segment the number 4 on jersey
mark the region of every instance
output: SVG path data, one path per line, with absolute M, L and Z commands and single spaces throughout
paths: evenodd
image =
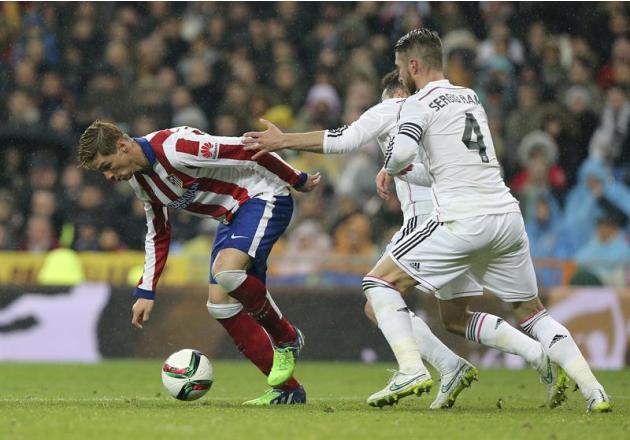
M 478 150 L 480 156 L 483 163 L 488 163 L 489 161 L 486 151 L 486 147 L 483 141 L 483 135 L 477 121 L 472 113 L 466 113 L 465 129 L 462 137 L 462 141 L 469 150 Z M 472 141 L 472 134 L 474 130 L 476 141 Z

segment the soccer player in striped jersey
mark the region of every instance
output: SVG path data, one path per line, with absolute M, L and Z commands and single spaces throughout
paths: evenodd
M 290 222 L 293 206 L 290 187 L 300 191 L 311 191 L 320 181 L 319 174 L 312 175 L 296 170 L 276 155 L 253 159 L 253 153 L 244 150 L 240 138 L 213 136 L 190 127 L 179 127 L 157 131 L 141 137 L 131 138 L 115 125 L 95 120 L 80 137 L 78 157 L 82 167 L 102 172 L 109 181 L 128 181 L 138 197 L 144 202 L 148 230 L 146 235 L 144 272 L 135 290 L 132 324 L 140 329 L 148 319 L 154 304 L 156 287 L 167 258 L 170 241 L 168 208 L 185 210 L 195 215 L 214 218 L 220 222 L 211 254 L 208 312 L 223 325 L 240 351 L 266 375 L 270 388 L 263 396 L 245 403 L 258 405 L 306 403 L 305 389 L 292 377 L 296 361 L 303 344 L 303 334 L 283 316 L 266 289 L 267 258 L 273 246 Z
M 394 71 L 383 78 L 382 102 L 369 109 L 354 123 L 337 129 L 307 133 L 284 134 L 269 122 L 267 132 L 244 133 L 244 141 L 248 149 L 258 149 L 260 154 L 285 148 L 319 153 L 336 154 L 351 152 L 371 141 L 376 140 L 384 154 L 396 132 L 396 125 L 401 106 L 409 94 L 405 86 L 399 82 L 398 72 Z M 546 384 L 551 385 L 555 378 L 551 377 L 549 360 L 539 343 L 515 329 L 499 317 L 469 311 L 468 304 L 471 297 L 482 295 L 482 287 L 468 276 L 462 276 L 443 286 L 438 297 L 457 297 L 455 301 L 444 303 L 449 312 L 441 315 L 446 328 L 471 340 L 503 351 L 520 355 L 536 368 Z M 430 330 L 421 318 L 410 312 L 413 337 L 422 357 L 434 366 L 441 376 L 441 385 L 430 408 L 452 407 L 458 394 L 476 377 L 476 369 L 445 346 Z M 386 252 L 427 220 L 433 209 L 431 197 L 431 180 L 423 163 L 416 163 L 408 173 L 394 178 L 397 195 L 401 202 L 404 220 L 403 226 L 392 239 Z M 410 391 L 426 382 L 426 377 L 421 375 L 410 381 L 406 371 L 402 370 L 394 379 L 393 391 L 391 386 L 369 397 L 368 403 L 375 406 L 390 404 L 407 395 Z M 481 337 L 475 333 L 466 331 L 469 321 L 475 321 L 483 315 L 497 324 L 496 331 Z M 401 296 L 386 292 L 376 297 L 377 301 L 390 303 L 389 307 L 397 312 L 404 310 L 405 306 Z M 389 197 L 387 173 L 383 169 L 377 176 L 378 194 L 385 198 Z M 375 320 L 369 300 L 366 304 L 366 315 Z M 398 382 L 409 382 L 406 387 L 398 388 Z M 381 324 L 387 332 L 388 321 Z M 457 308 L 448 308 L 453 303 Z
M 422 150 L 431 179 L 435 209 L 430 219 L 394 246 L 364 280 L 364 290 L 370 299 L 395 293 L 396 289 L 403 291 L 412 286 L 428 292 L 437 292 L 441 299 L 455 300 L 441 295 L 442 287 L 463 274 L 469 276 L 512 307 L 524 330 L 540 342 L 548 357 L 574 380 L 587 401 L 587 410 L 593 412 L 607 412 L 611 410 L 609 398 L 593 374 L 568 330 L 549 315 L 539 299 L 535 274 L 529 251 L 529 245 L 518 204 L 503 181 L 493 145 L 485 111 L 474 91 L 451 84 L 444 76 L 442 66 L 443 57 L 441 40 L 436 33 L 427 29 L 414 29 L 401 38 L 395 46 L 395 57 L 401 80 L 414 92 L 402 105 L 396 134 L 386 152 L 384 170 L 393 177 L 408 168 Z M 422 364 L 416 345 L 408 341 L 411 335 L 409 318 L 392 313 L 385 303 L 372 302 L 379 325 L 384 321 L 397 330 L 385 335 L 393 349 L 410 370 Z M 467 335 L 481 340 L 497 332 L 502 323 L 487 314 L 475 314 L 468 324 Z

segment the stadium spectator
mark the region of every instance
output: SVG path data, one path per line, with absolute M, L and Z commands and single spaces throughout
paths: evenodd
M 530 205 L 524 210 L 527 214 L 525 218 L 525 226 L 530 245 L 530 252 L 533 258 L 550 258 L 563 260 L 571 258 L 573 255 L 563 223 L 563 216 L 558 201 L 547 191 L 540 194 L 535 198 L 529 200 Z M 553 286 L 561 284 L 560 273 L 556 268 L 544 267 L 537 270 L 538 283 L 544 286 Z
M 19 242 L 19 230 L 22 224 L 23 216 L 13 207 L 15 206 L 14 199 L 9 192 L 2 191 L 0 194 L 0 227 L 2 230 L 2 236 L 0 242 L 0 249 L 5 250 L 14 250 L 18 248 Z
M 173 92 L 171 99 L 171 106 L 173 110 L 172 122 L 171 126 L 189 126 L 198 127 L 202 130 L 208 130 L 208 121 L 203 111 L 195 104 L 189 91 L 183 87 L 178 87 Z
M 100 231 L 98 239 L 99 249 L 100 250 L 108 252 L 119 252 L 125 250 L 126 246 L 122 242 L 118 233 L 114 228 L 110 227 L 105 227 Z
M 39 215 L 29 218 L 26 227 L 25 239 L 24 240 L 20 247 L 21 250 L 33 253 L 43 253 L 56 248 L 58 245 L 57 237 L 55 235 L 53 226 L 51 221 L 48 217 Z
M 517 106 L 509 115 L 505 124 L 506 139 L 507 145 L 515 146 L 519 145 L 525 136 L 530 133 L 541 128 L 541 115 L 542 109 L 539 102 L 539 92 L 537 86 L 533 84 L 525 83 L 519 86 L 517 92 Z M 511 169 L 517 165 L 516 148 L 508 148 L 506 153 L 504 165 Z
M 626 286 L 626 279 L 624 271 L 630 263 L 630 246 L 627 238 L 623 232 L 623 228 L 627 223 L 628 217 L 618 212 L 614 213 L 610 212 L 598 219 L 595 232 L 588 242 L 578 251 L 575 258 L 581 269 L 590 272 L 598 278 L 603 284 L 620 287 Z
M 370 269 L 378 254 L 378 250 L 371 238 L 372 232 L 370 219 L 364 214 L 358 211 L 344 219 L 335 229 L 334 236 L 335 240 L 334 251 L 336 257 L 342 257 L 340 261 L 336 261 L 331 265 L 330 270 L 343 273 L 364 274 Z
M 538 130 L 530 133 L 524 138 L 519 146 L 518 153 L 522 168 L 510 183 L 511 188 L 515 191 L 521 202 L 521 206 L 526 209 L 532 207 L 541 194 L 545 194 L 551 191 L 559 194 L 565 187 L 566 181 L 564 172 L 560 166 L 556 163 L 558 154 L 556 142 L 547 133 Z M 527 210 L 524 215 L 528 215 Z
M 530 252 L 534 257 L 555 258 L 565 259 L 571 257 L 572 255 L 562 222 L 563 218 L 563 214 L 557 200 L 549 193 L 539 195 L 537 199 L 533 201 L 533 206 L 528 210 L 528 215 L 525 220 L 525 224 L 530 242 Z
M 601 161 L 592 158 L 585 161 L 579 172 L 577 184 L 568 194 L 565 209 L 564 227 L 569 232 L 571 244 L 575 250 L 580 247 L 585 237 L 593 236 L 598 218 L 602 217 L 606 211 L 618 211 L 630 217 L 630 189 L 625 185 L 614 180 L 610 172 Z
M 591 140 L 590 147 L 590 154 L 594 157 L 606 162 L 615 164 L 626 163 L 630 157 L 630 102 L 623 90 L 619 87 L 615 86 L 610 88 L 607 93 L 607 97 L 605 106 L 603 110 L 600 123 Z
M 490 26 L 489 33 L 489 38 L 480 43 L 478 53 L 478 64 L 482 66 L 489 64 L 494 57 L 498 55 L 505 56 L 515 65 L 519 65 L 524 62 L 525 54 L 525 50 L 520 40 L 511 36 L 510 29 L 504 21 L 497 21 Z
M 319 222 L 312 220 L 305 220 L 291 230 L 286 239 L 280 256 L 277 257 L 275 261 L 277 268 L 274 275 L 281 276 L 311 275 L 319 273 L 329 259 L 332 251 L 332 245 L 330 237 Z
M 574 184 L 577 176 L 577 172 L 580 166 L 588 156 L 588 146 L 591 138 L 597 126 L 597 116 L 593 110 L 594 104 L 591 95 L 585 86 L 579 85 L 573 85 L 564 92 L 564 105 L 570 116 L 573 122 L 573 132 L 572 143 L 573 147 L 568 150 L 562 159 L 564 159 L 563 165 L 567 173 L 567 178 L 570 185 Z

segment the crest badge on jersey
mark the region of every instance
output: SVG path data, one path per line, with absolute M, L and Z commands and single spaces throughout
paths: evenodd
M 172 175 L 168 175 L 166 179 L 172 184 L 181 188 L 183 188 L 183 182 L 176 176 Z
M 207 142 L 202 145 L 200 149 L 200 153 L 204 158 L 212 160 L 216 160 L 218 158 L 219 150 L 219 145 L 220 144 L 216 143 Z

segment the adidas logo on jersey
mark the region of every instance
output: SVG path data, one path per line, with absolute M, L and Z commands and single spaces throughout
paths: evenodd
M 564 335 L 556 334 L 553 338 L 549 346 L 550 349 L 554 344 L 563 339 L 567 337 L 568 336 Z

